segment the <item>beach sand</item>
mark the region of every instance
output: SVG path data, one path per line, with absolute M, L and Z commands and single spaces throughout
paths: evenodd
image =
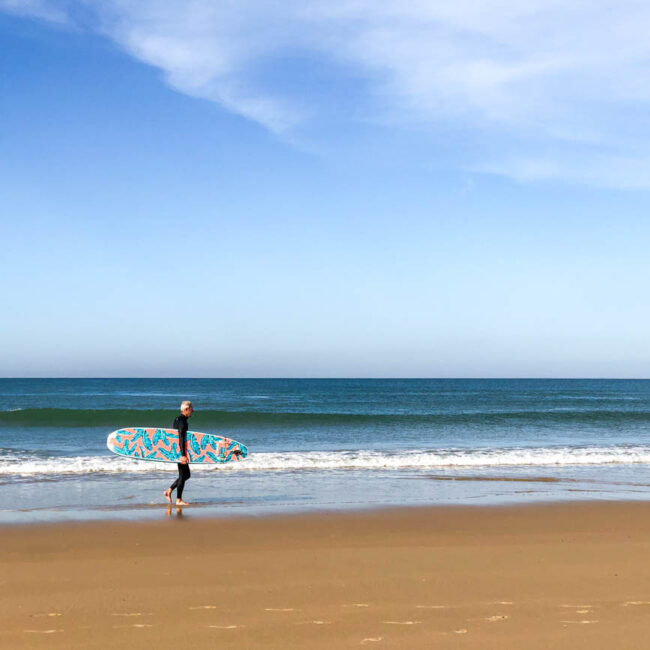
M 615 649 L 648 647 L 650 632 L 650 503 L 584 503 L 506 507 L 439 507 L 342 514 L 317 514 L 261 518 L 199 520 L 187 509 L 184 518 L 162 510 L 160 523 L 93 523 L 0 527 L 0 648 L 324 648 L 418 648 Z

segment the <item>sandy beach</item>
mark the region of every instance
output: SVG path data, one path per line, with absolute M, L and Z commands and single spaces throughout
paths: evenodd
M 162 511 L 160 523 L 98 523 L 16 526 L 0 528 L 1 572 L 0 647 L 15 648 L 179 648 L 435 648 L 644 648 L 650 621 L 650 503 L 583 503 L 517 507 L 404 509 L 346 514 L 320 514 L 263 518 L 201 520 Z

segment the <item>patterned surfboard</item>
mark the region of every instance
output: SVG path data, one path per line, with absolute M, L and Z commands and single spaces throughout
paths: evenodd
M 146 460 L 178 463 L 180 459 L 178 433 L 175 429 L 147 428 L 136 427 L 121 429 L 108 434 L 107 443 L 108 449 L 118 455 L 140 460 Z M 247 448 L 239 442 L 220 436 L 189 431 L 186 436 L 188 459 L 190 463 L 222 463 L 241 460 L 247 456 Z

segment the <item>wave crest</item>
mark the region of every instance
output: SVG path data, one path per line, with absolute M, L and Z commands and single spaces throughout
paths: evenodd
M 192 470 L 239 472 L 327 470 L 418 470 L 472 467 L 476 468 L 565 466 L 650 464 L 650 446 L 619 446 L 615 447 L 583 447 L 523 448 L 467 450 L 448 449 L 389 452 L 364 450 L 350 451 L 271 452 L 252 453 L 245 461 L 217 466 L 192 465 Z M 45 478 L 63 475 L 80 475 L 134 473 L 153 473 L 170 470 L 170 463 L 142 462 L 109 456 L 44 458 L 28 457 L 6 457 L 0 461 L 0 475 L 28 476 Z

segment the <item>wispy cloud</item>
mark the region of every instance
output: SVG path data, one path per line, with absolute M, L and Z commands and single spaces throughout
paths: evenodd
M 642 153 L 650 143 L 647 114 L 650 103 L 650 42 L 647 37 L 650 4 L 635 0 L 579 0 L 569 4 L 555 0 L 460 0 L 450 3 L 416 0 L 405 4 L 390 0 L 305 0 L 216 2 L 212 0 L 71 0 L 66 4 L 33 0 L 0 0 L 2 9 L 61 20 L 65 6 L 78 5 L 95 13 L 97 28 L 138 59 L 162 70 L 168 83 L 181 92 L 210 99 L 279 133 L 326 117 L 320 105 L 294 80 L 275 85 L 264 82 L 263 70 L 275 61 L 314 57 L 334 64 L 339 75 L 366 79 L 364 107 L 367 120 L 434 131 L 449 125 L 492 142 L 465 165 L 469 169 L 481 169 L 529 180 L 563 177 L 595 184 L 646 188 L 647 157 Z M 507 152 L 498 145 L 505 140 L 511 143 Z
M 41 19 L 46 21 L 58 23 L 65 23 L 68 19 L 66 11 L 56 6 L 48 0 L 0 0 L 0 11 L 22 16 Z

